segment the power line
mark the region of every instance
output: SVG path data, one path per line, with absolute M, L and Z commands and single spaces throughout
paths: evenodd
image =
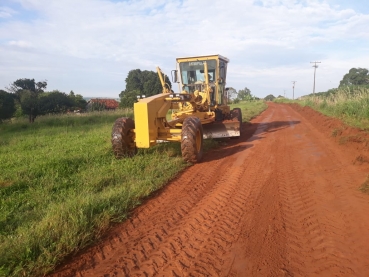
M 295 83 L 298 81 L 292 81 L 293 85 L 293 101 L 294 99 L 294 93 Z
M 311 62 L 309 63 L 314 63 L 313 68 L 314 66 L 314 81 L 313 90 L 313 94 L 315 94 L 315 84 L 316 72 L 316 68 L 318 68 L 317 62 L 318 63 L 322 63 L 319 61 L 313 61 L 315 62 Z

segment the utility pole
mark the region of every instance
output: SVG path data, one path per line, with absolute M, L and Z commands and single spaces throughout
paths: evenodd
M 311 62 L 309 63 L 314 63 L 313 68 L 314 66 L 314 81 L 313 90 L 313 94 L 315 94 L 315 85 L 316 71 L 317 66 L 318 67 L 317 63 L 322 63 L 319 61 L 313 61 L 315 62 Z
M 298 81 L 292 81 L 293 85 L 293 101 L 294 99 L 294 93 L 295 83 Z
M 286 98 L 286 90 L 284 90 L 284 98 Z

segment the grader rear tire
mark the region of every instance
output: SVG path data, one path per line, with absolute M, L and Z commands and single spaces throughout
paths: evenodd
M 200 161 L 203 155 L 203 130 L 201 122 L 199 118 L 195 117 L 189 117 L 184 120 L 182 127 L 181 140 L 181 150 L 183 159 L 187 162 L 196 163 Z
M 116 158 L 119 159 L 126 157 L 132 157 L 137 153 L 137 149 L 134 145 L 134 141 L 131 132 L 135 127 L 134 121 L 130 118 L 121 117 L 117 119 L 114 124 L 112 129 L 111 140 L 113 151 Z

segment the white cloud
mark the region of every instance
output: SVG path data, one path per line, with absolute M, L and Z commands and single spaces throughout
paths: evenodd
M 24 48 L 28 48 L 32 46 L 32 44 L 31 43 L 27 41 L 21 41 L 23 40 L 14 41 L 12 40 L 8 42 L 8 45 L 13 46 Z
M 12 9 L 8 7 L 1 7 L 0 5 L 0 19 L 2 19 L 11 18 L 16 12 Z
M 78 1 L 18 0 L 27 14 L 33 16 L 28 20 L 0 20 L 0 88 L 19 78 L 48 79 L 49 89 L 73 90 L 86 96 L 102 96 L 106 94 L 116 98 L 124 86 L 128 71 L 133 69 L 154 70 L 158 64 L 167 74 L 175 67 L 175 57 L 200 55 L 218 53 L 228 57 L 231 61 L 229 68 L 228 85 L 240 89 L 248 86 L 254 95 L 263 96 L 271 93 L 282 94 L 284 89 L 291 87 L 291 81 L 296 79 L 296 94 L 310 93 L 313 73 L 310 61 L 319 59 L 323 61 L 317 72 L 317 90 L 325 90 L 337 85 L 342 76 L 352 67 L 369 67 L 367 58 L 369 14 L 356 13 L 354 9 L 340 9 L 331 5 L 327 1 L 311 0 L 302 1 L 290 0 L 275 0 L 255 1 L 232 0 L 227 2 L 219 0 L 147 1 L 132 1 L 82 0 Z

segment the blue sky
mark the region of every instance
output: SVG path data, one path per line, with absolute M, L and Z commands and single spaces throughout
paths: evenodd
M 337 6 L 342 9 L 352 9 L 358 12 L 366 14 L 369 14 L 369 5 L 367 0 L 352 0 L 354 1 L 346 0 L 333 0 L 328 2 L 332 4 L 332 5 Z
M 317 70 L 316 91 L 324 91 L 337 86 L 345 73 L 352 67 L 369 67 L 369 5 L 363 0 L 344 1 L 339 0 L 230 0 L 226 2 L 219 0 L 183 0 L 179 1 L 155 0 L 136 1 L 80 0 L 51 1 L 47 0 L 0 0 L 0 90 L 19 78 L 31 78 L 48 81 L 48 90 L 58 89 L 67 93 L 71 90 L 86 97 L 117 97 L 125 87 L 125 78 L 131 69 L 154 70 L 157 65 L 168 74 L 175 66 L 175 57 L 220 54 L 229 58 L 227 85 L 239 90 L 248 87 L 255 96 L 264 97 L 269 94 L 292 96 L 292 81 L 297 81 L 295 87 L 295 97 L 311 93 L 313 86 L 313 70 L 311 61 L 322 61 Z

